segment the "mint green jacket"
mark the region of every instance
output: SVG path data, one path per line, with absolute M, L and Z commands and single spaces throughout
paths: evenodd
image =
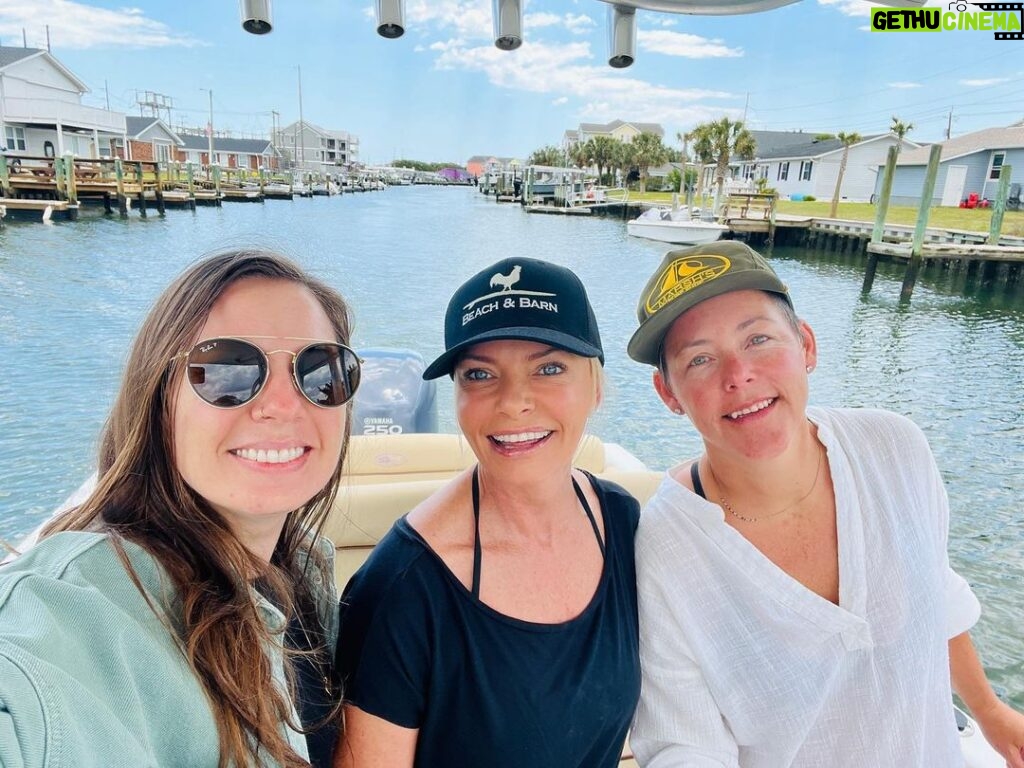
M 68 531 L 49 537 L 9 564 L 0 567 L 0 766 L 7 768 L 174 768 L 215 768 L 219 757 L 217 729 L 206 696 L 173 636 L 132 581 L 105 534 Z M 171 583 L 156 561 L 140 547 L 128 543 L 126 551 L 150 600 L 172 625 L 176 624 Z M 322 617 L 329 648 L 334 648 L 337 631 L 337 602 L 333 580 L 318 575 L 310 585 Z M 269 628 L 283 628 L 284 617 L 272 604 L 255 594 Z M 284 689 L 283 656 L 278 645 L 269 649 L 277 682 Z M 305 737 L 281 724 L 296 751 L 306 756 Z M 329 542 L 319 542 L 326 557 L 334 555 Z

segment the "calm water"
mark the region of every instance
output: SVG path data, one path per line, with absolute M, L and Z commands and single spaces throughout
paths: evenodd
M 623 443 L 655 469 L 700 452 L 696 432 L 664 408 L 651 388 L 649 370 L 630 361 L 623 350 L 635 324 L 635 299 L 666 248 L 627 237 L 623 221 L 526 215 L 516 206 L 494 204 L 469 188 L 404 188 L 379 193 L 168 212 L 167 218 L 104 218 L 94 211 L 75 224 L 10 224 L 0 232 L 0 417 L 0 536 L 11 538 L 30 529 L 91 472 L 97 434 L 117 383 L 128 342 L 149 304 L 170 279 L 201 254 L 220 247 L 257 244 L 282 249 L 341 289 L 355 307 L 357 345 L 389 345 L 416 348 L 429 358 L 441 351 L 443 311 L 452 289 L 467 276 L 499 258 L 519 254 L 560 262 L 576 270 L 586 282 L 602 326 L 610 388 L 592 431 Z M 819 339 L 820 360 L 810 390 L 814 403 L 879 406 L 910 415 L 926 431 L 948 484 L 952 510 L 950 548 L 953 565 L 972 583 L 985 608 L 975 637 L 998 691 L 1024 708 L 1024 402 L 1024 295 L 995 294 L 925 275 L 909 308 L 898 305 L 900 271 L 883 264 L 870 297 L 860 296 L 863 268 L 856 259 L 777 248 L 771 257 Z M 442 379 L 440 428 L 453 429 L 450 389 Z

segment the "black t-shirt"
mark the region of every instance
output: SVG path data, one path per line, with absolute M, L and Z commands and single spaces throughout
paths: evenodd
M 334 751 L 339 734 L 340 714 L 325 721 L 336 701 L 336 694 L 331 681 L 330 661 L 322 641 L 322 632 L 312 633 L 305 629 L 310 623 L 316 621 L 315 616 L 300 621 L 297 614 L 290 619 L 285 638 L 286 646 L 294 650 L 313 651 L 314 655 L 303 653 L 293 657 L 296 691 L 296 710 L 304 729 L 315 728 L 305 734 L 312 768 L 331 768 Z
M 604 521 L 606 554 L 600 583 L 590 603 L 578 617 L 560 624 L 531 623 L 501 614 L 475 599 L 403 517 L 396 523 L 348 585 L 342 598 L 337 664 L 347 702 L 399 726 L 419 729 L 415 765 L 421 767 L 514 768 L 610 768 L 617 765 L 639 694 L 638 625 L 633 540 L 639 516 L 639 503 L 618 485 L 593 478 Z

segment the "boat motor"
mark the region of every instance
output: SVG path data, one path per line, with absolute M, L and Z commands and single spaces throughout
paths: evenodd
M 395 39 L 402 36 L 405 30 L 404 13 L 404 0 L 376 0 L 377 33 L 381 36 L 390 39 Z
M 619 5 L 609 6 L 608 21 L 609 43 L 609 55 L 608 64 L 614 68 L 626 68 L 634 63 L 636 50 L 636 9 Z
M 521 0 L 493 0 L 492 13 L 495 46 L 502 50 L 509 51 L 514 50 L 521 46 L 522 42 L 523 9 Z
M 358 351 L 362 364 L 361 382 L 354 398 L 352 429 L 352 435 L 383 435 L 437 431 L 436 382 L 422 380 L 422 374 L 426 367 L 423 356 L 413 350 L 393 348 L 366 348 Z
M 271 0 L 241 0 L 241 12 L 242 26 L 245 31 L 258 35 L 268 34 L 272 29 L 271 12 Z

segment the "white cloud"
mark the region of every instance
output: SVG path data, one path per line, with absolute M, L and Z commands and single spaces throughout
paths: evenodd
M 889 88 L 900 89 L 910 89 L 922 87 L 922 85 L 918 83 L 911 82 L 905 81 L 898 81 L 886 84 Z
M 489 38 L 493 35 L 493 29 L 489 4 L 467 0 L 412 0 L 407 6 L 408 29 L 433 26 L 439 29 L 454 30 L 457 36 L 470 39 Z
M 705 38 L 695 35 L 664 30 L 640 30 L 637 34 L 638 45 L 641 50 L 675 56 L 695 59 L 743 56 L 743 50 L 738 48 L 729 48 L 721 40 Z
M 559 106 L 568 103 L 568 97 L 563 96 L 553 100 L 551 103 L 555 106 Z
M 549 27 L 557 25 L 562 22 L 562 17 L 556 14 L 545 12 L 524 14 L 523 21 L 524 27 L 529 28 Z
M 844 15 L 854 17 L 869 16 L 872 3 L 862 0 L 818 0 L 819 5 L 832 7 Z
M 1009 82 L 1010 78 L 1003 77 L 1001 78 L 990 78 L 968 79 L 962 79 L 957 82 L 961 85 L 972 87 L 981 87 L 999 84 L 1002 83 Z
M 558 100 L 571 97 L 582 102 L 579 119 L 604 121 L 621 118 L 675 125 L 689 124 L 724 115 L 737 116 L 740 111 L 709 105 L 702 102 L 735 97 L 732 93 L 714 90 L 669 88 L 626 76 L 607 68 L 602 61 L 595 66 L 589 43 L 581 42 L 555 46 L 527 40 L 512 56 L 489 45 L 470 47 L 457 39 L 430 46 L 439 54 L 435 65 L 441 69 L 474 71 L 484 73 L 492 85 L 519 91 L 557 95 Z
M 575 34 L 582 34 L 590 31 L 590 29 L 596 26 L 596 22 L 589 16 L 585 14 L 565 14 L 564 18 L 565 26 L 569 31 Z
M 64 49 L 84 49 L 105 47 L 141 48 L 164 47 L 196 47 L 206 43 L 173 30 L 163 23 L 147 18 L 142 10 L 135 8 L 124 8 L 113 10 L 88 6 L 69 0 L 32 0 L 31 4 L 23 0 L 0 0 L 0 38 L 17 38 L 20 42 L 24 28 L 30 46 L 45 47 L 47 25 L 52 45 Z

